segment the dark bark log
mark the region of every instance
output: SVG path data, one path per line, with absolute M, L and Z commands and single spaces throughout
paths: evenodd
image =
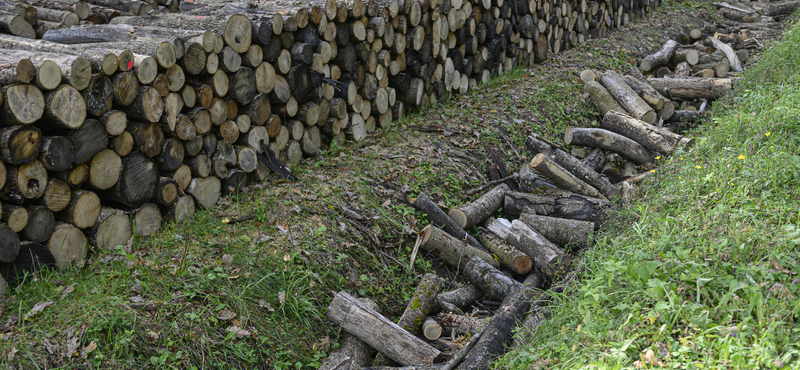
M 532 194 L 513 192 L 507 193 L 504 205 L 504 210 L 508 215 L 515 216 L 520 215 L 525 207 L 530 207 L 539 215 L 580 220 L 593 222 L 600 225 L 606 216 L 606 212 L 610 205 L 608 201 L 600 199 L 586 197 L 571 193 L 560 191 L 545 191 L 536 194 Z
M 481 244 L 460 227 L 448 216 L 425 194 L 421 193 L 412 203 L 413 207 L 427 214 L 434 224 L 435 225 L 443 226 L 445 231 L 456 238 L 462 240 L 466 238 L 467 242 L 474 247 L 481 250 L 485 250 Z
M 579 248 L 584 248 L 588 247 L 590 238 L 594 231 L 594 223 L 590 222 L 535 215 L 529 208 L 524 210 L 519 219 L 550 241 L 562 247 L 569 245 L 575 246 Z
M 482 298 L 484 294 L 479 288 L 471 284 L 464 287 L 451 291 L 439 294 L 437 297 L 437 302 L 439 310 L 460 313 L 462 309 L 466 310 L 467 307 L 477 300 Z
M 332 301 L 327 310 L 327 317 L 346 331 L 358 337 L 390 358 L 403 365 L 422 364 L 432 364 L 441 357 L 441 352 L 405 331 L 378 313 L 368 308 L 359 302 L 355 298 L 344 292 L 339 292 Z
M 36 205 L 26 207 L 28 212 L 28 223 L 21 234 L 26 240 L 38 243 L 46 242 L 51 236 L 55 228 L 55 218 L 53 213 L 46 206 L 34 206 Z
M 20 240 L 16 232 L 6 225 L 0 224 L 0 263 L 11 263 L 15 261 L 20 251 Z
M 0 271 L 3 277 L 12 288 L 24 282 L 33 278 L 32 274 L 45 269 L 51 269 L 55 267 L 55 259 L 50 251 L 44 246 L 40 244 L 29 242 L 21 242 L 19 248 L 19 252 L 16 258 L 13 262 L 5 264 L 0 264 Z M 7 237 L 0 238 L 1 241 L 11 243 L 17 234 L 8 234 Z
M 499 270 L 483 260 L 477 257 L 473 257 L 466 265 L 462 273 L 465 278 L 485 293 L 487 299 L 495 300 L 499 300 L 508 295 L 515 286 L 520 284 L 511 278 L 505 275 Z
M 65 137 L 69 139 L 74 149 L 73 165 L 83 164 L 89 161 L 96 154 L 103 150 L 108 144 L 108 138 L 105 130 L 99 122 L 92 119 L 84 121 L 80 128 L 65 133 Z
M 69 138 L 62 136 L 53 136 L 49 137 L 43 137 L 41 141 L 41 149 L 39 153 L 39 159 L 47 170 L 54 171 L 67 171 L 73 166 L 75 153 L 72 142 Z

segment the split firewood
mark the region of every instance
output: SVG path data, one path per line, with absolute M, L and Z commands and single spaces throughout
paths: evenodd
M 460 240 L 466 239 L 470 245 L 481 250 L 485 250 L 485 248 L 462 228 L 458 226 L 455 221 L 448 216 L 424 193 L 420 193 L 418 197 L 413 200 L 412 204 L 414 208 L 427 214 L 433 223 L 435 225 L 442 226 L 447 233 Z
M 579 248 L 584 248 L 588 247 L 591 236 L 594 232 L 595 226 L 592 222 L 536 215 L 530 208 L 526 208 L 520 216 L 519 220 L 523 222 L 539 233 L 548 240 L 562 247 L 569 245 L 573 245 Z
M 458 208 L 453 208 L 448 212 L 448 216 L 462 229 L 470 229 L 480 223 L 494 213 L 502 206 L 505 192 L 510 190 L 507 184 L 501 184 L 474 201 L 465 206 Z
M 482 259 L 494 266 L 499 266 L 499 263 L 493 259 L 491 255 L 484 250 L 476 248 L 462 240 L 459 240 L 433 225 L 428 225 L 422 231 L 418 237 L 420 240 L 420 247 L 424 250 L 434 253 L 444 260 L 447 264 L 461 268 L 473 257 L 477 257 Z
M 442 336 L 443 330 L 442 326 L 434 319 L 431 317 L 426 317 L 423 323 L 422 328 L 422 332 L 424 337 L 429 340 L 434 340 L 438 339 Z
M 509 216 L 519 216 L 526 207 L 531 207 L 537 215 L 543 215 L 553 217 L 565 218 L 588 221 L 598 224 L 604 220 L 606 211 L 610 206 L 610 202 L 606 200 L 581 196 L 576 194 L 562 191 L 545 191 L 538 194 L 532 194 L 516 192 L 508 192 L 505 199 L 504 210 Z
M 342 291 L 336 294 L 329 306 L 326 315 L 329 319 L 349 333 L 357 337 L 393 360 L 403 365 L 432 364 L 441 358 L 441 352 L 404 330 L 375 311 L 365 306 L 347 293 Z
M 617 133 L 635 141 L 651 151 L 669 155 L 679 148 L 687 148 L 693 141 L 693 139 L 674 133 L 662 128 L 651 125 L 619 112 L 610 111 L 606 114 L 601 122 L 601 127 Z

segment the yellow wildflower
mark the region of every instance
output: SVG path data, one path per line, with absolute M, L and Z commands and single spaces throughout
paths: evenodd
M 770 133 L 769 131 L 765 133 L 765 136 L 768 137 L 771 135 L 771 131 Z
M 745 159 L 745 156 L 744 155 L 740 155 L 739 154 L 738 159 L 741 160 Z
M 696 166 L 697 169 L 701 169 L 703 167 L 699 165 Z

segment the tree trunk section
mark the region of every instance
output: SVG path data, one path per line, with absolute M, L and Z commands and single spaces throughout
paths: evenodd
M 420 246 L 425 250 L 434 253 L 444 260 L 449 265 L 458 267 L 463 269 L 466 263 L 473 257 L 477 257 L 482 259 L 493 266 L 499 266 L 498 262 L 494 260 L 490 254 L 481 249 L 476 248 L 446 233 L 433 225 L 428 225 L 423 230 L 419 237 L 421 239 Z
M 52 212 L 58 212 L 63 210 L 68 206 L 71 199 L 71 191 L 68 184 L 61 180 L 54 178 L 49 178 L 44 194 L 41 198 L 34 200 L 34 203 L 39 204 L 44 206 Z
M 134 151 L 124 158 L 123 157 L 122 170 L 119 180 L 112 188 L 102 192 L 103 198 L 134 208 L 140 207 L 154 197 L 157 182 L 159 178 L 156 165 L 152 160 L 141 153 Z
M 513 279 L 505 275 L 499 270 L 483 260 L 477 257 L 473 257 L 466 264 L 462 274 L 465 278 L 485 293 L 486 298 L 492 300 L 500 300 L 511 292 L 513 287 L 520 284 Z
M 71 224 L 60 222 L 56 224 L 55 230 L 47 243 L 47 247 L 52 254 L 55 260 L 55 266 L 60 270 L 65 270 L 71 267 L 75 263 L 85 260 L 87 253 L 87 239 L 81 230 Z
M 205 209 L 213 207 L 219 199 L 221 191 L 221 183 L 218 177 L 212 176 L 204 178 L 193 178 L 185 191 L 193 196 L 201 207 Z
M 18 85 L 3 86 L 0 97 L 4 96 L 1 102 L 0 110 L 3 114 L 7 125 L 19 124 L 20 125 L 29 125 L 39 120 L 43 116 L 45 107 L 45 101 L 44 96 L 40 90 L 35 86 L 31 84 L 16 84 Z
M 668 40 L 658 52 L 647 56 L 640 61 L 639 67 L 644 72 L 648 72 L 660 66 L 668 63 L 673 56 L 679 44 L 673 40 Z
M 7 198 L 13 199 L 19 203 L 26 199 L 35 199 L 41 197 L 44 193 L 47 183 L 48 175 L 46 170 L 40 161 L 36 160 L 18 167 L 7 167 L 7 180 L 3 192 Z
M 27 209 L 18 205 L 8 204 L 4 204 L 2 207 L 2 211 L 0 214 L 0 220 L 4 224 L 12 229 L 16 233 L 18 233 L 25 229 L 28 223 L 29 217 Z
M 500 239 L 494 234 L 483 231 L 479 233 L 479 239 L 488 250 L 497 257 L 501 265 L 513 271 L 518 274 L 525 274 L 529 272 L 533 266 L 531 258 L 527 255 L 515 248 L 509 245 L 503 240 Z
M 589 81 L 584 85 L 584 89 L 589 93 L 590 100 L 595 106 L 601 115 L 603 115 L 607 112 L 612 110 L 621 111 L 625 111 L 603 85 L 596 81 Z
M 476 200 L 463 207 L 451 209 L 447 214 L 461 229 L 470 229 L 479 224 L 484 220 L 496 212 L 502 205 L 505 193 L 510 190 L 506 184 L 502 184 L 497 186 Z
M 577 194 L 566 192 L 551 192 L 545 191 L 539 194 L 533 194 L 514 192 L 510 192 L 506 194 L 504 206 L 504 210 L 508 215 L 515 216 L 519 216 L 526 207 L 530 207 L 538 215 L 594 222 L 596 224 L 601 224 L 606 217 L 606 211 L 610 207 L 610 203 L 606 200 L 581 196 Z
M 0 128 L 0 160 L 12 165 L 19 165 L 29 163 L 38 157 L 41 144 L 41 132 L 38 128 L 31 126 L 10 126 L 12 127 Z
M 55 227 L 55 218 L 53 213 L 47 207 L 43 206 L 34 205 L 27 207 L 28 217 L 28 223 L 25 228 L 21 233 L 22 237 L 29 241 L 40 243 L 46 242 L 50 238 L 54 231 Z
M 91 243 L 101 250 L 108 251 L 113 251 L 116 246 L 125 246 L 128 241 L 132 236 L 132 225 L 130 216 L 127 212 L 117 209 L 107 207 L 103 207 L 98 218 L 98 222 L 89 233 Z
M 674 150 L 680 147 L 687 147 L 692 144 L 692 139 L 646 123 L 618 112 L 611 111 L 606 114 L 601 122 L 601 127 L 629 138 L 635 141 L 651 151 L 668 155 L 672 154 Z
M 611 71 L 606 71 L 600 81 L 603 85 L 625 110 L 635 117 L 651 124 L 655 122 L 657 118 L 655 111 L 640 97 L 627 84 L 623 78 L 615 72 Z
M 589 246 L 589 241 L 594 231 L 594 223 L 591 222 L 535 215 L 537 214 L 530 212 L 530 209 L 525 209 L 518 219 L 523 222 L 550 241 L 562 247 L 570 245 L 580 248 L 585 248 Z
M 160 210 L 156 204 L 152 203 L 147 203 L 138 209 L 133 211 L 133 226 L 135 230 L 135 234 L 139 236 L 152 236 L 157 232 L 161 225 L 162 219 Z

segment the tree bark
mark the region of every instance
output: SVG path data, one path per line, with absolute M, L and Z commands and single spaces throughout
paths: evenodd
M 620 75 L 612 71 L 606 71 L 600 81 L 603 85 L 625 110 L 635 117 L 651 124 L 655 122 L 657 118 L 655 111 L 640 97 L 631 88 Z
M 544 191 L 539 194 L 531 194 L 515 192 L 507 192 L 503 210 L 508 214 L 514 216 L 519 216 L 526 207 L 531 207 L 534 212 L 538 215 L 587 221 L 593 222 L 600 225 L 605 218 L 607 209 L 610 208 L 610 203 L 605 200 L 586 197 L 567 192 L 560 191 L 552 192 Z
M 509 223 L 507 220 L 500 219 L 487 226 L 488 229 L 504 239 L 510 244 L 529 256 L 530 256 L 538 271 L 542 272 L 544 276 L 547 280 L 552 280 L 556 274 L 564 268 L 569 261 L 568 256 L 563 253 L 562 249 L 551 242 L 519 220 L 515 220 Z
M 443 335 L 455 337 L 456 336 L 467 336 L 474 335 L 481 331 L 486 325 L 484 321 L 470 316 L 460 315 L 445 312 L 441 312 L 434 317 L 434 320 L 441 326 Z M 455 333 L 455 336 L 450 335 Z
M 596 198 L 605 198 L 600 192 L 548 158 L 544 153 L 539 153 L 530 161 L 530 167 L 547 177 L 557 186 L 565 190 Z
M 476 248 L 446 233 L 434 225 L 428 225 L 423 230 L 419 236 L 421 240 L 420 245 L 423 249 L 434 253 L 444 260 L 449 265 L 458 267 L 463 269 L 466 263 L 473 257 L 477 257 L 482 259 L 493 266 L 499 266 L 498 262 L 494 260 L 490 254 L 481 249 Z
M 565 135 L 565 142 L 569 145 L 576 145 L 592 147 L 614 152 L 624 156 L 640 164 L 649 163 L 654 163 L 653 154 L 641 145 L 631 139 L 607 130 L 594 128 L 583 128 L 567 127 Z
M 354 335 L 386 355 L 393 360 L 403 365 L 426 364 L 432 364 L 441 357 L 441 352 L 407 332 L 378 313 L 368 308 L 347 293 L 342 291 L 335 296 L 327 310 L 327 317 L 346 331 Z
M 467 242 L 474 247 L 481 250 L 485 250 L 481 244 L 460 227 L 448 216 L 424 193 L 421 193 L 412 203 L 413 207 L 427 214 L 432 221 L 434 225 L 443 226 L 445 231 L 456 238 L 462 240 L 466 238 Z
M 320 366 L 318 370 L 333 370 L 356 369 L 369 365 L 370 356 L 373 350 L 368 344 L 354 336 L 344 332 L 340 338 L 340 347 L 329 355 Z M 373 311 L 380 313 L 380 307 L 374 302 L 367 298 L 359 298 L 358 301 Z
M 497 186 L 479 198 L 465 206 L 458 208 L 453 208 L 448 212 L 448 216 L 462 229 L 470 229 L 479 224 L 484 220 L 496 212 L 502 205 L 505 193 L 510 190 L 506 184 L 502 184 Z
M 452 291 L 441 293 L 437 296 L 437 302 L 439 310 L 453 312 L 453 308 L 460 311 L 470 305 L 477 300 L 483 297 L 485 295 L 477 286 L 470 284 Z
M 474 257 L 466 264 L 462 274 L 465 278 L 485 293 L 485 298 L 492 300 L 499 300 L 508 295 L 515 286 L 520 284 L 480 258 Z

